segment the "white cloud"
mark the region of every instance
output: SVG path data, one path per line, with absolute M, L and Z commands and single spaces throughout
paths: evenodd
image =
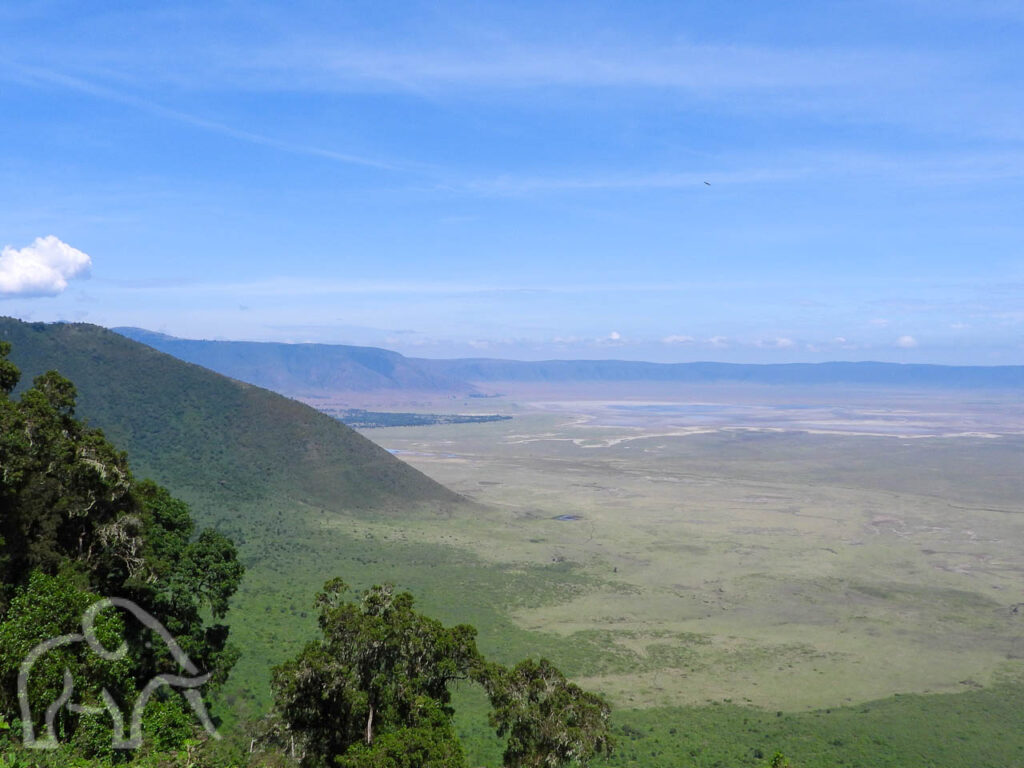
M 781 337 L 770 340 L 764 340 L 757 342 L 757 346 L 764 348 L 785 349 L 793 347 L 795 343 L 792 339 Z
M 723 348 L 729 346 L 729 338 L 722 336 L 714 336 L 707 339 L 707 343 L 711 346 L 715 348 Z
M 668 344 L 687 344 L 695 342 L 695 338 L 687 335 L 670 335 L 662 339 L 663 343 Z
M 831 344 L 836 345 L 845 350 L 855 350 L 860 348 L 859 344 L 852 342 L 845 337 L 841 336 L 837 336 L 832 339 Z
M 917 347 L 918 343 L 914 337 L 909 335 L 903 335 L 898 338 L 896 342 L 896 346 L 905 349 L 909 349 Z
M 92 264 L 90 257 L 53 236 L 36 238 L 31 245 L 21 249 L 5 246 L 0 253 L 0 296 L 56 296 L 67 288 L 69 280 L 87 276 Z
M 623 339 L 622 335 L 617 331 L 612 331 L 606 336 L 597 338 L 593 340 L 593 343 L 599 346 L 622 346 L 626 343 Z

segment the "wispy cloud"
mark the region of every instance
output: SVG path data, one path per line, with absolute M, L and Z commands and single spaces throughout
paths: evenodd
M 296 143 L 241 129 L 192 114 L 167 107 L 156 102 L 74 76 L 43 68 L 12 63 L 8 72 L 8 78 L 13 74 L 23 83 L 43 84 L 75 91 L 108 101 L 116 102 L 164 118 L 241 141 L 290 153 L 306 155 L 341 163 L 392 171 L 401 169 L 408 170 L 412 167 L 391 162 L 316 146 Z
M 864 86 L 872 81 L 889 85 L 912 81 L 936 70 L 939 62 L 928 55 L 896 50 L 870 50 L 834 47 L 804 48 L 688 43 L 641 47 L 582 42 L 574 46 L 538 45 L 522 40 L 481 47 L 468 40 L 448 48 L 405 50 L 360 47 L 345 39 L 312 46 L 272 46 L 259 51 L 223 52 L 222 76 L 259 74 L 254 82 L 286 87 L 335 89 L 370 84 L 386 89 L 481 88 L 519 89 L 549 86 L 674 89 L 701 92 Z
M 65 42 L 46 65 L 30 50 L 9 49 L 8 61 L 34 62 L 71 74 L 93 73 L 102 80 L 149 89 L 169 87 L 181 92 L 320 93 L 398 92 L 431 99 L 463 96 L 488 100 L 553 90 L 603 90 L 694 98 L 730 111 L 830 114 L 859 122 L 913 122 L 920 128 L 949 131 L 954 126 L 935 117 L 948 109 L 949 98 L 968 99 L 979 109 L 958 114 L 955 130 L 1019 131 L 1016 89 L 999 84 L 989 71 L 1001 67 L 998 55 L 987 61 L 954 50 L 891 44 L 855 44 L 840 38 L 815 45 L 742 43 L 728 38 L 697 40 L 651 34 L 608 33 L 576 26 L 572 35 L 537 35 L 537 27 L 545 27 L 545 12 L 533 12 L 533 24 L 507 29 L 497 18 L 483 19 L 479 25 L 430 25 L 418 34 L 382 38 L 350 17 L 344 24 L 302 24 L 297 15 L 267 10 L 246 20 L 249 26 L 243 34 L 234 15 L 195 7 L 175 24 L 200 32 L 172 37 L 174 56 L 135 45 L 93 43 L 85 33 Z M 156 25 L 167 26 L 163 13 L 151 13 Z

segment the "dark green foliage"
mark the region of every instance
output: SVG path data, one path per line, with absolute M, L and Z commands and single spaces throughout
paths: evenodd
M 193 540 L 193 525 L 187 506 L 153 483 L 134 481 L 124 454 L 113 447 L 99 430 L 90 429 L 75 418 L 75 387 L 53 371 L 41 374 L 17 401 L 10 396 L 10 386 L 0 390 L 0 706 L 8 719 L 17 713 L 16 680 L 23 658 L 40 642 L 58 636 L 80 633 L 84 610 L 101 597 L 128 598 L 156 617 L 167 628 L 198 667 L 215 673 L 209 691 L 225 678 L 238 654 L 227 643 L 227 627 L 204 622 L 204 612 L 222 619 L 243 574 L 233 543 L 218 532 L 205 529 Z M 110 609 L 100 613 L 96 625 L 105 646 L 112 649 L 127 641 L 128 655 L 117 661 L 105 661 L 78 641 L 46 653 L 32 670 L 30 701 L 43 703 L 32 719 L 41 726 L 44 708 L 62 691 L 65 669 L 73 673 L 76 705 L 100 706 L 99 691 L 106 687 L 129 703 L 153 675 L 178 669 L 165 643 L 139 622 Z M 110 728 L 96 725 L 97 714 L 77 716 L 62 709 L 57 729 L 85 755 L 110 749 Z M 179 697 L 166 698 L 163 692 L 152 700 L 145 717 L 160 724 L 161 738 L 168 744 L 180 742 L 192 729 L 181 727 L 185 714 Z M 5 359 L 11 345 L 0 343 L 0 384 L 17 381 L 17 370 Z
M 10 342 L 4 341 L 0 341 L 0 392 L 9 395 L 17 385 L 20 379 L 20 372 L 16 365 L 8 360 L 12 347 Z
M 302 738 L 306 764 L 317 766 L 335 763 L 351 768 L 375 766 L 430 766 L 458 768 L 466 763 L 453 726 L 450 687 L 455 681 L 471 679 L 483 685 L 494 708 L 490 721 L 501 736 L 509 736 L 504 758 L 507 766 L 586 766 L 595 755 L 610 750 L 609 708 L 602 699 L 575 686 L 545 659 L 538 663 L 527 660 L 510 669 L 485 661 L 475 646 L 475 629 L 464 624 L 450 628 L 415 611 L 411 593 L 395 593 L 391 587 L 374 586 L 355 601 L 344 599 L 349 587 L 339 580 L 328 582 L 317 598 L 323 639 L 309 644 L 297 658 L 274 669 L 274 686 L 278 709 L 289 727 Z
M 365 745 L 350 756 L 351 765 L 364 764 L 371 754 L 391 753 L 398 742 L 410 740 L 427 753 L 447 756 L 438 765 L 459 765 L 450 762 L 461 750 L 453 751 L 449 683 L 466 678 L 479 660 L 473 628 L 463 625 L 449 628 L 414 611 L 410 593 L 395 593 L 390 587 L 373 587 L 357 602 L 345 600 L 346 586 L 339 579 L 328 583 L 317 598 L 323 639 L 309 644 L 296 659 L 274 669 L 273 685 L 279 709 L 293 730 L 303 736 L 307 765 L 327 765 L 336 757 L 346 756 L 354 745 Z M 383 744 L 374 745 L 378 735 L 385 739 Z
M 35 570 L 26 585 L 17 590 L 0 628 L 0 673 L 4 682 L 1 701 L 8 718 L 18 714 L 14 682 L 22 662 L 36 645 L 44 640 L 81 631 L 80 623 L 83 612 L 98 597 L 81 589 L 69 574 L 49 576 Z M 42 728 L 42 715 L 49 703 L 57 699 L 63 690 L 65 669 L 74 672 L 76 703 L 102 706 L 100 691 L 105 687 L 130 696 L 136 691 L 132 660 L 107 661 L 93 653 L 81 642 L 54 649 L 40 657 L 32 669 L 28 687 L 29 701 L 35 705 L 34 718 L 37 738 L 47 737 Z M 63 709 L 58 712 L 55 737 L 63 741 L 74 734 L 80 752 L 90 755 L 109 751 L 111 739 L 110 727 L 104 727 L 95 739 L 92 733 L 76 733 L 79 720 L 91 721 Z M 97 638 L 108 648 L 116 648 L 123 636 L 124 624 L 119 613 L 110 611 L 99 614 L 96 621 Z
M 148 703 L 143 719 L 143 729 L 147 739 L 145 746 L 148 751 L 158 753 L 172 751 L 183 745 L 195 732 L 195 716 L 182 697 L 175 696 L 155 697 Z
M 483 678 L 493 709 L 490 720 L 500 736 L 509 736 L 503 760 L 509 768 L 553 768 L 569 764 L 585 766 L 598 754 L 610 752 L 612 742 L 609 719 L 611 709 L 602 698 L 568 682 L 563 674 L 545 659 L 538 661 L 524 660 L 511 669 L 493 668 Z
M 428 698 L 421 697 L 417 704 L 417 710 L 412 719 L 415 724 L 407 727 L 383 729 L 370 745 L 360 742 L 353 745 L 335 763 L 341 768 L 464 768 L 467 764 L 463 750 L 452 725 L 449 713 Z
M 223 618 L 228 608 L 228 602 L 241 579 L 244 568 L 237 561 L 237 554 L 232 541 L 213 529 L 204 529 L 196 541 L 190 543 L 182 554 L 180 571 L 182 584 L 193 590 L 200 601 L 208 605 L 216 618 Z
M 212 507 L 236 507 L 241 503 L 260 504 L 273 497 L 341 509 L 381 512 L 391 508 L 408 511 L 411 505 L 445 506 L 459 503 L 462 499 L 334 419 L 303 404 L 186 363 L 95 325 L 27 323 L 0 317 L 0 339 L 15 343 L 11 357 L 28 377 L 56 368 L 78 388 L 78 412 L 132 454 L 133 467 L 190 500 L 209 502 Z
M 0 578 L 7 593 L 11 586 L 24 583 L 34 567 L 52 573 L 71 558 L 93 573 L 95 583 L 102 590 L 123 581 L 127 573 L 139 566 L 131 547 L 136 540 L 140 523 L 130 492 L 131 480 L 125 456 L 112 447 L 99 431 L 87 429 L 74 419 L 75 390 L 72 384 L 52 371 L 37 377 L 34 386 L 24 392 L 19 402 L 12 401 L 7 394 L 0 395 L 0 510 L 0 535 L 3 539 Z

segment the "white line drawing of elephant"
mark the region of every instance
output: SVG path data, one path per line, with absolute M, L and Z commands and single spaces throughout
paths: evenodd
M 110 713 L 113 726 L 112 746 L 116 749 L 135 749 L 142 745 L 142 714 L 153 693 L 163 685 L 180 689 L 206 731 L 215 739 L 221 738 L 207 712 L 198 689 L 210 679 L 211 673 L 199 674 L 199 670 L 160 621 L 132 601 L 122 598 L 104 598 L 89 606 L 82 617 L 82 633 L 72 633 L 48 639 L 38 644 L 27 654 L 20 667 L 17 684 L 23 731 L 23 742 L 26 747 L 38 749 L 54 749 L 59 745 L 54 724 L 57 713 L 65 706 L 71 711 L 84 714 Z M 96 637 L 94 625 L 97 614 L 110 607 L 123 608 L 161 637 L 176 663 L 192 676 L 161 674 L 152 678 L 139 694 L 131 711 L 129 736 L 125 737 L 124 721 L 120 707 L 106 688 L 101 691 L 104 707 L 69 704 L 74 688 L 73 678 L 69 670 L 65 669 L 63 691 L 47 708 L 44 719 L 47 734 L 45 738 L 36 738 L 28 693 L 28 683 L 33 666 L 40 657 L 56 648 L 85 641 L 92 651 L 107 661 L 117 661 L 124 658 L 129 650 L 124 640 L 114 651 L 107 650 Z

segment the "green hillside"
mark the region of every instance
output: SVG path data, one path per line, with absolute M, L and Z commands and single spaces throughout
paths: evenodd
M 22 371 L 22 389 L 43 371 L 55 369 L 74 382 L 78 391 L 78 414 L 129 454 L 134 475 L 154 479 L 190 503 L 199 525 L 212 525 L 238 542 L 247 573 L 228 618 L 242 655 L 224 692 L 231 707 L 222 707 L 222 714 L 258 712 L 269 703 L 269 669 L 299 648 L 315 631 L 309 602 L 328 576 L 344 576 L 362 587 L 386 577 L 404 584 L 423 583 L 414 573 L 380 572 L 381 556 L 366 557 L 367 542 L 344 531 L 341 521 L 449 517 L 455 508 L 472 508 L 466 501 L 339 422 L 300 403 L 183 362 L 100 327 L 86 324 L 42 324 L 0 318 L 0 338 L 13 344 L 11 359 Z M 436 566 L 452 559 L 431 551 L 427 556 L 396 553 L 396 560 L 409 557 Z
M 30 324 L 4 317 L 0 322 L 0 338 L 13 343 L 12 361 L 23 370 L 23 387 L 40 373 L 54 368 L 77 384 L 80 414 L 130 454 L 137 470 L 194 499 L 256 501 L 282 497 L 336 510 L 384 512 L 423 503 L 440 507 L 461 502 L 460 498 L 347 427 L 305 405 L 181 361 L 101 327 L 83 324 Z
M 515 563 L 500 567 L 484 563 L 464 549 L 419 541 L 406 524 L 434 520 L 440 526 L 480 512 L 477 507 L 409 466 L 334 419 L 297 402 L 183 362 L 100 327 L 84 324 L 41 324 L 0 317 L 0 338 L 13 344 L 11 359 L 22 371 L 22 388 L 44 370 L 55 369 L 74 382 L 78 390 L 78 413 L 130 456 L 134 474 L 153 478 L 190 503 L 198 524 L 215 526 L 238 544 L 247 573 L 227 617 L 242 654 L 225 689 L 224 716 L 261 714 L 269 703 L 269 668 L 296 653 L 317 629 L 310 601 L 328 577 L 341 576 L 360 589 L 384 581 L 416 590 L 426 611 L 448 623 L 471 622 L 480 628 L 481 647 L 503 662 L 538 653 L 568 660 L 575 655 L 570 641 L 539 637 L 516 626 L 508 616 L 508 606 L 528 601 L 542 602 L 578 589 L 587 579 L 562 563 L 524 573 Z

